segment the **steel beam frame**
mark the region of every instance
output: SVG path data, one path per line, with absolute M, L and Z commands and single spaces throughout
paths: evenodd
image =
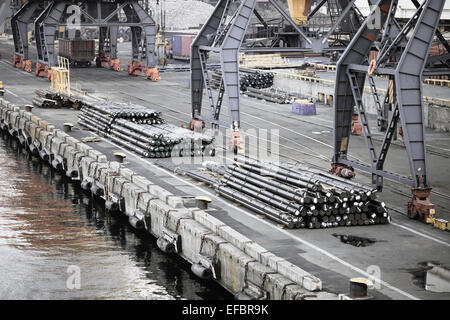
M 79 9 L 84 19 L 80 22 L 79 27 L 100 27 L 100 39 L 99 52 L 103 54 L 108 53 L 111 59 L 117 59 L 117 37 L 119 26 L 130 27 L 134 36 L 133 43 L 133 61 L 144 61 L 146 68 L 156 68 L 155 50 L 156 24 L 149 14 L 141 7 L 137 1 L 125 1 L 105 2 L 99 0 L 83 2 L 87 5 L 87 10 Z M 31 1 L 25 4 L 13 17 L 13 30 L 16 55 L 28 60 L 28 42 L 27 27 L 29 23 L 34 22 L 38 58 L 37 56 L 38 66 L 49 68 L 55 64 L 55 39 L 57 28 L 61 25 L 66 25 L 64 21 L 68 16 L 67 7 L 74 4 L 71 0 L 61 1 L 56 0 L 43 7 L 44 2 L 38 1 Z M 118 19 L 118 13 L 123 9 L 128 20 L 123 22 Z M 144 32 L 146 37 L 141 37 Z
M 240 49 L 252 15 L 255 11 L 256 0 L 241 0 L 238 8 L 232 13 L 230 7 L 236 1 L 230 0 L 219 0 L 212 14 L 200 31 L 193 43 L 191 49 L 191 80 L 192 118 L 197 120 L 201 119 L 210 122 L 213 128 L 223 126 L 231 128 L 235 131 L 239 131 L 240 126 L 239 77 L 238 53 Z M 333 28 L 323 37 L 311 38 L 302 27 L 297 25 L 285 11 L 273 0 L 268 1 L 299 34 L 303 48 L 282 48 L 283 51 L 307 51 L 322 52 L 330 49 L 328 45 L 328 39 L 337 28 L 355 7 L 354 0 L 342 0 L 340 4 L 346 4 Z M 216 52 L 220 54 L 222 70 L 222 79 L 219 94 L 218 101 L 214 101 L 206 65 L 209 52 Z M 211 117 L 202 119 L 202 98 L 204 89 L 207 91 Z M 229 120 L 225 121 L 219 119 L 224 94 L 226 94 Z M 274 48 L 252 48 L 241 50 L 254 52 L 267 51 L 273 51 Z M 232 16 L 227 22 L 226 16 Z M 262 19 L 257 13 L 257 19 Z
M 408 206 L 408 216 L 424 219 L 435 209 L 428 199 L 431 190 L 427 175 L 427 168 L 422 78 L 430 47 L 437 29 L 445 0 L 424 0 L 421 5 L 417 4 L 417 11 L 402 29 L 392 33 L 390 29 L 394 24 L 389 20 L 394 18 L 391 5 L 397 1 L 380 0 L 377 5 L 381 13 L 381 21 L 384 28 L 384 43 L 378 57 L 375 73 L 387 75 L 393 83 L 393 87 L 385 103 L 389 103 L 393 106 L 382 145 L 378 156 L 371 140 L 371 134 L 360 95 L 363 89 L 368 70 L 367 57 L 381 30 L 368 29 L 367 19 L 340 59 L 337 65 L 334 107 L 334 147 L 333 168 L 340 165 L 359 168 L 372 174 L 372 184 L 381 191 L 383 184 L 383 177 L 412 186 L 413 199 Z M 398 124 L 401 124 L 410 170 L 410 178 L 388 172 L 383 169 L 390 145 Z M 358 111 L 371 161 L 370 165 L 365 165 L 347 159 L 350 134 L 351 117 L 355 105 Z M 404 45 L 399 45 L 403 41 Z
M 38 2 L 27 2 L 15 13 L 11 19 L 11 27 L 13 32 L 14 48 L 14 52 L 15 56 L 20 56 L 24 60 L 29 60 L 28 45 L 28 25 L 33 22 L 35 17 L 42 9 L 42 3 Z

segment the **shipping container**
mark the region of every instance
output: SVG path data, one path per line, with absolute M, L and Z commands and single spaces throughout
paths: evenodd
M 186 60 L 190 59 L 190 57 L 191 45 L 194 40 L 196 36 L 192 35 L 175 35 L 174 34 L 172 44 L 173 42 L 173 58 L 176 59 L 182 60 Z
M 66 57 L 70 61 L 73 66 L 90 66 L 92 61 L 95 57 L 95 40 L 83 40 L 79 39 L 75 40 L 63 39 L 59 39 L 59 56 Z

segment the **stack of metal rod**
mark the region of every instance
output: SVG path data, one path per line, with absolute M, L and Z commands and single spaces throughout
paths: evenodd
M 160 112 L 139 105 L 129 104 L 120 104 L 102 101 L 90 101 L 84 103 L 79 116 L 79 124 L 94 131 L 118 144 L 123 146 L 131 150 L 144 157 L 151 158 L 185 157 L 196 156 L 215 156 L 215 151 L 212 137 L 185 129 L 171 124 L 166 124 Z
M 319 170 L 314 170 L 298 164 L 279 164 L 265 163 L 243 157 L 235 157 L 235 164 L 224 167 L 208 161 L 204 164 L 208 170 L 223 176 L 215 186 L 218 193 L 223 196 L 273 220 L 289 228 L 306 228 L 313 229 L 343 226 L 356 226 L 382 224 L 389 223 L 390 217 L 384 203 L 376 200 L 376 190 L 358 183 L 343 179 Z
M 36 96 L 33 98 L 32 102 L 34 106 L 41 108 L 58 108 L 58 101 L 52 98 L 47 91 L 41 90 L 37 89 L 39 90 L 35 90 L 35 92 Z
M 271 102 L 281 104 L 288 104 L 294 102 L 297 97 L 289 93 L 272 88 L 264 89 L 257 89 L 249 87 L 248 87 L 246 92 L 244 94 L 250 97 L 251 97 Z
M 252 88 L 259 89 L 269 88 L 273 86 L 274 78 L 274 74 L 269 72 L 261 72 L 254 70 L 249 71 L 249 70 L 244 71 L 240 69 L 240 88 L 241 92 L 245 92 L 248 88 Z M 211 79 L 210 83 L 212 88 L 218 89 L 220 86 L 222 75 L 221 70 L 217 70 L 211 73 Z
M 248 87 L 249 88 L 263 89 L 272 87 L 274 81 L 274 77 L 273 73 L 265 72 L 264 73 L 260 72 L 255 72 L 257 73 L 246 73 L 241 75 L 240 80 L 240 85 L 241 91 L 246 91 Z

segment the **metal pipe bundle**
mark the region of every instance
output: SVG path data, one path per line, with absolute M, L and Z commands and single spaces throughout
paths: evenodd
M 35 96 L 32 101 L 33 105 L 40 108 L 56 108 L 57 106 L 57 101 L 50 99 L 44 98 L 40 96 Z
M 241 92 L 245 92 L 248 88 L 263 89 L 272 87 L 274 82 L 274 74 L 269 72 L 263 72 L 255 71 L 251 72 L 242 70 L 240 70 L 240 88 Z M 210 83 L 213 88 L 219 88 L 222 76 L 221 72 L 222 71 L 218 70 L 211 73 L 211 79 Z
M 210 171 L 223 175 L 215 185 L 218 193 L 233 201 L 237 202 L 290 228 L 308 228 L 312 229 L 345 226 L 351 226 L 381 224 L 388 223 L 390 218 L 384 203 L 373 199 L 375 192 L 369 187 L 351 181 L 347 182 L 319 170 L 309 171 L 304 171 L 297 166 L 286 164 L 265 163 L 247 158 L 237 156 L 233 165 L 221 166 L 212 162 L 207 162 L 203 165 Z
M 166 124 L 160 112 L 139 105 L 131 104 L 120 104 L 101 101 L 86 100 L 82 102 L 83 104 L 79 118 L 80 124 L 145 157 L 152 158 L 161 158 L 190 156 L 214 156 L 215 150 L 212 145 L 213 141 L 212 137 L 195 132 L 170 124 Z

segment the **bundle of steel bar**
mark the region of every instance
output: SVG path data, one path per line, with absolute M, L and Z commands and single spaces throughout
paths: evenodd
M 254 98 L 279 104 L 288 104 L 293 102 L 298 96 L 278 89 L 272 88 L 273 82 L 273 73 L 261 73 L 256 71 L 252 73 L 244 74 L 241 78 L 240 89 L 241 93 Z M 211 87 L 217 89 L 220 87 L 221 79 L 221 75 L 220 70 L 213 73 L 210 82 Z
M 312 229 L 333 227 L 382 224 L 389 223 L 390 217 L 384 203 L 377 200 L 375 195 L 376 191 L 369 187 L 350 181 L 341 179 L 319 170 L 313 170 L 299 164 L 294 165 L 286 163 L 280 164 L 266 163 L 240 156 L 236 156 L 234 165 L 221 166 L 213 162 L 205 162 L 204 165 L 208 170 L 222 175 L 221 179 L 215 184 L 216 191 L 223 196 L 263 215 L 289 228 L 308 228 Z
M 153 158 L 161 158 L 191 156 L 214 156 L 215 154 L 212 137 L 185 129 L 171 124 L 166 124 L 160 112 L 139 105 L 127 104 L 121 104 L 106 102 L 92 101 L 83 105 L 79 119 L 80 125 L 84 126 L 113 141 L 135 152 L 144 157 Z
M 78 109 L 78 105 L 75 102 L 75 100 L 68 96 L 66 96 L 60 93 L 57 93 L 46 90 L 37 89 L 35 92 L 36 95 L 32 101 L 34 106 L 41 108 L 73 108 Z
M 40 108 L 58 108 L 58 106 L 57 101 L 53 100 L 54 99 L 49 99 L 38 96 L 35 96 L 32 101 L 33 105 Z
M 250 97 L 253 97 L 258 99 L 267 101 L 280 104 L 288 104 L 293 102 L 297 97 L 293 95 L 283 91 L 277 90 L 273 88 L 263 89 L 257 89 L 249 87 L 248 87 L 244 94 Z
M 241 73 L 240 81 L 240 85 L 241 91 L 246 91 L 248 87 L 252 88 L 261 89 L 268 88 L 272 87 L 274 81 L 274 77 L 273 73 L 266 72 L 262 73 L 260 72 L 256 72 L 258 73 L 247 73 L 243 74 Z
M 272 87 L 274 79 L 274 74 L 269 72 L 264 72 L 264 73 L 256 71 L 251 72 L 245 71 L 240 71 L 240 88 L 241 92 L 245 92 L 249 88 L 261 89 L 268 88 Z M 217 70 L 211 73 L 211 79 L 210 83 L 212 88 L 219 88 L 220 86 L 222 75 L 220 70 Z
M 91 109 L 114 118 L 128 119 L 129 121 L 140 124 L 161 124 L 166 122 L 161 117 L 161 112 L 151 109 L 147 108 L 143 106 L 130 103 L 124 104 L 106 101 L 83 101 L 83 107 Z
M 190 72 L 191 68 L 190 69 L 190 65 L 175 65 L 171 64 L 171 65 L 162 66 L 158 68 L 159 72 L 162 73 L 167 71 L 178 72 Z M 222 65 L 218 64 L 207 64 L 207 69 L 209 70 L 213 70 L 220 69 Z

